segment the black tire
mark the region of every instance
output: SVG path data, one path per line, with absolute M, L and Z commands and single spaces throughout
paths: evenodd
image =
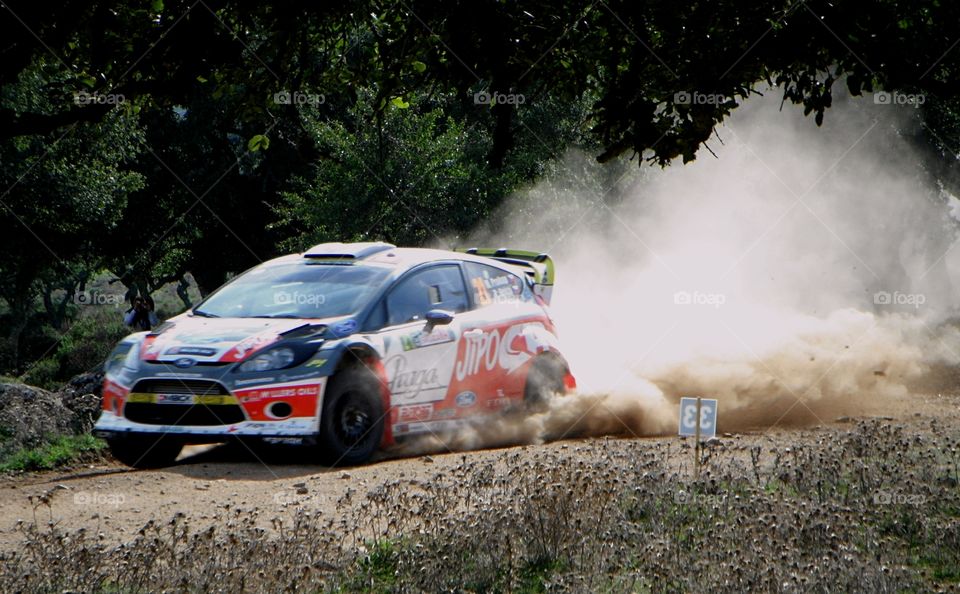
M 322 459 L 332 466 L 350 466 L 362 464 L 368 461 L 378 449 L 382 441 L 385 423 L 380 381 L 371 369 L 363 365 L 353 365 L 338 372 L 331 380 L 324 397 L 318 442 Z
M 159 435 L 135 435 L 107 439 L 112 454 L 118 461 L 133 468 L 143 469 L 148 468 L 158 468 L 172 465 L 181 452 L 183 446 L 182 442 L 169 436 Z
M 553 355 L 542 355 L 533 361 L 527 377 L 524 393 L 524 402 L 527 408 L 534 411 L 543 409 L 555 394 L 563 394 L 566 390 L 564 379 L 567 373 L 567 367 L 565 363 L 560 357 Z

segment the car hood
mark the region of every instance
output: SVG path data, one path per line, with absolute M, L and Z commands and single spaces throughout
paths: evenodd
M 246 358 L 252 353 L 280 340 L 285 337 L 314 335 L 324 331 L 331 324 L 342 318 L 325 320 L 243 318 L 207 318 L 182 315 L 171 319 L 146 335 L 140 347 L 140 358 L 146 361 L 176 362 L 183 359 L 189 364 L 205 362 L 210 363 L 226 363 L 240 361 Z

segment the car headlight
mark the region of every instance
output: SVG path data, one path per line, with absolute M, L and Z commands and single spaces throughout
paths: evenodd
M 292 365 L 296 358 L 294 350 L 290 348 L 282 347 L 265 351 L 251 358 L 240 365 L 237 371 L 244 372 L 260 372 L 281 369 Z

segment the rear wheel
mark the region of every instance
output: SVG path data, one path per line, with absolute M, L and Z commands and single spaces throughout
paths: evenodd
M 384 430 L 384 411 L 379 379 L 370 368 L 362 365 L 355 365 L 338 372 L 332 379 L 325 395 L 320 427 L 319 443 L 324 460 L 333 466 L 346 466 L 362 464 L 368 461 L 380 446 Z
M 169 436 L 161 435 L 133 435 L 107 439 L 107 442 L 113 456 L 125 465 L 135 468 L 158 468 L 172 465 L 182 450 L 183 443 Z
M 553 355 L 543 355 L 534 360 L 527 377 L 524 394 L 524 402 L 528 409 L 536 410 L 544 408 L 554 394 L 563 394 L 566 390 L 564 379 L 567 373 L 566 363 L 560 357 Z

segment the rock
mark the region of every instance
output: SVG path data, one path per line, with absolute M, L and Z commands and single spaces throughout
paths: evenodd
M 0 387 L 0 454 L 27 448 L 34 448 L 48 441 L 48 437 L 72 433 L 75 425 L 75 414 L 65 406 L 58 394 L 20 383 L 2 383 Z
M 102 385 L 104 373 L 102 372 L 80 374 L 71 379 L 65 387 L 58 393 L 64 404 L 74 415 L 74 433 L 86 433 L 91 429 L 99 416 L 102 408 Z

